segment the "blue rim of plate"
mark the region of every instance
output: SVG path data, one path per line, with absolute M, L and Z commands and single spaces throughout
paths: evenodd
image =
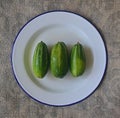
M 71 11 L 63 10 L 51 10 L 53 11 L 48 11 L 40 14 L 34 17 L 29 20 L 21 27 L 14 40 L 12 45 L 12 49 L 10 58 L 12 67 L 12 71 L 15 79 L 17 83 L 24 92 L 31 98 L 37 102 L 45 105 L 56 107 L 64 107 L 73 105 L 81 102 L 85 100 L 95 92 L 97 88 L 101 85 L 102 82 L 104 77 L 107 70 L 108 60 L 108 55 L 106 43 L 103 37 L 103 36 L 95 25 L 96 24 L 90 23 L 92 22 L 83 16 L 77 13 Z M 16 41 L 18 36 L 25 26 L 33 20 L 38 17 L 45 14 L 50 13 L 52 12 L 65 12 L 74 14 L 83 18 L 93 26 L 94 26 L 94 27 L 98 32 L 102 39 L 104 44 L 106 55 L 106 62 L 104 72 L 101 78 L 101 80 L 96 88 L 87 96 L 83 99 L 79 101 L 77 101 L 73 103 L 62 105 L 54 105 L 42 102 L 39 100 L 38 100 L 25 91 L 24 89 L 20 84 L 17 79 L 16 75 L 15 75 L 12 61 L 12 57 L 13 53 L 14 45 Z

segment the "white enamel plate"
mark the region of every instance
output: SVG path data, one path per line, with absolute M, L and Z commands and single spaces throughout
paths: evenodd
M 104 75 L 106 69 L 107 61 L 107 55 L 105 45 L 101 36 L 97 30 L 91 23 L 81 16 L 74 13 L 63 11 L 53 11 L 51 12 L 43 13 L 36 17 L 31 20 L 24 25 L 17 35 L 15 40 L 13 44 L 12 54 L 11 56 L 12 66 L 15 77 L 17 81 L 20 86 L 24 91 L 26 93 L 35 100 L 41 103 L 48 104 L 46 105 L 60 106 L 64 106 L 73 104 L 79 102 L 83 100 L 92 94 L 96 89 L 100 83 Z M 79 42 L 84 46 L 86 58 L 86 69 L 83 75 L 76 78 L 71 75 L 70 71 L 61 79 L 55 78 L 51 73 L 49 68 L 49 70 L 46 75 L 43 79 L 35 78 L 32 69 L 32 59 L 34 50 L 38 42 L 42 41 L 44 42 L 48 45 L 49 51 L 53 45 L 59 41 L 64 41 L 67 46 L 69 50 L 70 50 L 73 45 L 78 42 Z

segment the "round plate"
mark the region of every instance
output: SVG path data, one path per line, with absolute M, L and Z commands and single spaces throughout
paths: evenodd
M 13 44 L 13 46 L 11 58 L 13 71 L 16 79 L 21 88 L 31 97 L 35 100 L 42 103 L 49 105 L 58 106 L 64 106 L 73 104 L 79 102 L 83 100 L 92 94 L 96 89 L 100 83 L 103 77 L 104 73 L 106 69 L 107 57 L 105 45 L 102 38 L 96 28 L 89 22 L 84 18 L 77 14 L 71 12 L 63 11 L 51 11 L 53 12 L 49 12 L 41 14 L 27 22 L 21 29 L 18 33 Z M 71 48 L 75 43 L 79 42 L 84 46 L 86 58 L 86 69 L 83 75 L 78 77 L 72 77 L 71 73 L 68 70 L 68 73 L 61 79 L 56 78 L 51 74 L 50 69 L 46 75 L 43 79 L 36 78 L 33 73 L 31 64 L 34 50 L 38 42 L 42 41 L 44 42 L 48 45 L 49 51 L 53 45 L 59 41 L 63 41 L 68 46 L 69 52 Z

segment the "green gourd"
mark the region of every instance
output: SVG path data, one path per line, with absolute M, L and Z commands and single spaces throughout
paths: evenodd
M 54 45 L 51 51 L 50 62 L 50 68 L 53 75 L 58 78 L 63 78 L 66 74 L 68 70 L 68 51 L 66 46 L 64 42 L 58 42 L 58 43 Z
M 39 78 L 43 78 L 46 74 L 48 70 L 49 62 L 49 55 L 47 45 L 42 41 L 39 43 L 38 43 L 35 49 L 33 57 L 33 64 L 32 62 L 33 71 L 34 75 Z
M 73 76 L 76 77 L 77 77 L 83 74 L 85 70 L 86 66 L 86 59 L 84 49 L 82 45 L 83 44 L 80 44 L 79 42 L 73 46 L 71 51 L 70 58 L 70 70 Z

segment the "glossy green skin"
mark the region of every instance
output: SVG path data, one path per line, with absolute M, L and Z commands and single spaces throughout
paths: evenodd
M 70 60 L 70 70 L 73 76 L 76 77 L 77 77 L 83 74 L 85 70 L 86 66 L 86 60 L 85 53 L 83 47 L 80 43 L 78 43 L 74 45 L 71 51 Z
M 49 64 L 49 55 L 47 45 L 45 43 L 41 41 L 42 42 L 38 43 L 35 49 L 33 57 L 33 63 L 32 63 L 34 75 L 39 78 L 43 78 L 47 72 Z
M 57 44 L 53 46 L 51 53 L 50 64 L 51 71 L 54 76 L 60 78 L 64 77 L 68 70 L 68 53 L 67 48 L 64 42 L 58 42 Z

